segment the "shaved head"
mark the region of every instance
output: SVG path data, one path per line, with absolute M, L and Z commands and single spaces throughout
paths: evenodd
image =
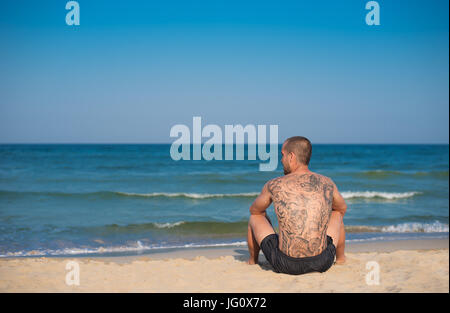
M 307 138 L 300 136 L 295 136 L 287 139 L 284 143 L 284 148 L 288 155 L 291 151 L 296 157 L 298 162 L 305 165 L 309 165 L 310 160 L 312 151 L 312 147 L 311 143 Z

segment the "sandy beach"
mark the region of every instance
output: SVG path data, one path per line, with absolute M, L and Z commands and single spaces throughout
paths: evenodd
M 167 251 L 138 256 L 116 257 L 37 258 L 5 258 L 0 260 L 0 292 L 201 292 L 217 292 L 221 293 L 240 292 L 285 292 L 289 293 L 320 292 L 449 292 L 449 239 L 431 239 L 354 244 L 348 244 L 347 263 L 343 265 L 335 265 L 326 273 L 313 273 L 297 276 L 274 273 L 262 254 L 258 265 L 250 266 L 245 263 L 249 254 L 245 247 L 240 247 Z M 79 266 L 79 285 L 73 284 L 75 266 L 69 261 L 75 261 Z

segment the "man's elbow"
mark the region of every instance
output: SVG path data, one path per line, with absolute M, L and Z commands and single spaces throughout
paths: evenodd
M 265 212 L 262 212 L 252 205 L 251 207 L 250 205 L 249 213 L 250 211 L 250 215 L 264 215 Z
M 341 208 L 340 212 L 344 218 L 344 216 L 347 210 L 347 206 L 345 203 Z
M 333 208 L 333 211 L 339 212 L 342 216 L 343 218 L 345 214 L 347 209 L 347 205 L 345 203 L 345 205 L 335 208 Z
M 252 205 L 249 210 L 251 216 L 252 215 L 258 215 L 258 213 L 253 207 Z

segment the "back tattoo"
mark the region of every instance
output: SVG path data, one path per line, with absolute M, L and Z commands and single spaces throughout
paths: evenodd
M 282 252 L 291 257 L 306 257 L 320 254 L 326 247 L 326 232 L 332 209 L 333 195 L 334 186 L 331 180 L 324 176 L 314 173 L 308 173 L 306 174 L 292 174 L 276 178 L 268 182 L 268 190 L 272 195 L 272 199 L 279 223 L 280 248 Z

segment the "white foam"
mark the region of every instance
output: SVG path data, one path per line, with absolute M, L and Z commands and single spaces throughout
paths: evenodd
M 350 191 L 346 192 L 341 192 L 341 196 L 342 195 L 344 199 L 363 198 L 379 198 L 392 200 L 393 199 L 397 199 L 413 197 L 415 195 L 420 194 L 420 192 L 412 191 L 413 192 L 393 193 L 389 192 L 367 191 L 359 191 L 351 192 L 353 191 Z
M 27 251 L 9 252 L 0 256 L 1 257 L 7 257 L 48 256 L 78 255 L 113 253 L 136 252 L 141 252 L 145 250 L 152 251 L 150 250 L 172 249 L 195 248 L 199 248 L 235 246 L 246 246 L 248 242 L 243 241 L 227 243 L 205 244 L 197 244 L 193 243 L 181 245 L 163 246 L 148 246 L 144 245 L 138 240 L 135 245 L 129 246 L 123 246 L 103 247 L 87 249 L 89 248 L 69 248 L 53 250 L 37 250 Z
M 256 192 L 250 193 L 241 193 L 219 194 L 211 194 L 207 193 L 203 194 L 195 193 L 167 193 L 163 192 L 147 193 L 134 193 L 120 192 L 116 192 L 119 194 L 128 196 L 149 197 L 183 197 L 195 199 L 219 198 L 226 197 L 252 197 L 260 195 Z
M 365 238 L 357 239 L 346 239 L 345 242 L 348 243 L 358 243 L 384 241 L 391 241 L 406 240 L 410 240 L 431 239 L 443 239 L 448 238 L 448 235 L 443 235 L 437 234 L 433 236 L 422 237 L 424 236 L 402 236 L 398 237 L 398 236 L 393 237 L 387 236 L 382 236 Z
M 426 233 L 445 232 L 449 232 L 449 225 L 444 224 L 439 222 L 440 221 L 436 221 L 432 223 L 405 223 L 393 225 L 382 227 L 382 232 L 405 233 L 412 233 L 410 232 L 416 233 L 421 232 Z
M 185 223 L 184 221 L 179 221 L 181 222 L 169 223 L 162 223 L 164 224 L 156 223 L 152 223 L 158 228 L 170 228 L 181 225 Z
M 216 194 L 204 193 L 169 193 L 165 192 L 143 193 L 139 193 L 117 192 L 119 194 L 127 196 L 146 197 L 182 197 L 196 199 L 220 198 L 231 197 L 255 197 L 259 195 L 259 192 L 239 193 L 220 193 Z M 372 198 L 379 198 L 392 200 L 393 199 L 397 199 L 413 197 L 415 195 L 420 194 L 420 192 L 415 191 L 399 193 L 374 191 L 346 191 L 341 193 L 344 199 L 363 198 L 371 199 Z

